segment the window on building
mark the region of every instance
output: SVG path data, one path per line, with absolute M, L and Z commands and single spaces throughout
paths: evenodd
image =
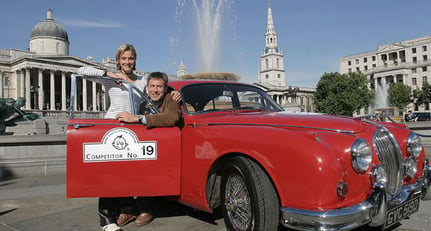
M 376 61 L 376 57 L 374 56 L 372 56 L 372 61 Z
M 423 60 L 426 61 L 427 59 L 427 55 L 423 55 Z
M 359 72 L 360 70 L 360 68 L 358 67 L 356 67 L 356 71 Z
M 266 79 L 269 79 L 269 75 L 267 73 L 265 76 Z
M 427 76 L 422 76 L 422 79 L 423 83 L 427 83 L 428 81 L 427 80 Z
M 422 46 L 422 51 L 425 52 L 427 51 L 427 46 Z
M 373 64 L 372 67 L 375 68 L 376 66 L 376 64 Z
M 352 69 L 350 68 L 348 68 L 348 72 L 352 72 Z
M 280 61 L 277 57 L 276 61 L 276 65 L 278 69 L 280 67 L 279 62 L 280 64 L 279 60 Z
M 279 74 L 277 74 L 277 78 L 280 79 L 281 77 L 281 75 Z
M 367 61 L 367 57 L 364 57 L 363 60 L 364 63 L 368 62 Z
M 416 78 L 412 78 L 412 85 L 415 85 L 416 87 L 417 83 L 417 79 Z
M 412 57 L 412 59 L 413 63 L 417 63 L 417 57 Z
M 267 59 L 265 59 L 265 64 L 267 70 L 269 67 L 269 60 Z
M 416 68 L 412 68 L 411 71 L 412 73 L 416 73 L 417 71 L 417 69 Z
M 349 59 L 348 64 L 348 66 L 351 66 L 351 61 Z
M 416 48 L 412 48 L 412 53 L 416 54 L 414 53 L 416 53 Z
M 406 59 L 405 50 L 403 50 L 399 52 L 399 56 L 400 62 L 405 63 L 406 61 Z
M 422 72 L 426 72 L 427 70 L 427 66 L 423 66 L 425 67 L 422 67 Z
M 359 64 L 359 59 L 356 59 L 355 62 L 355 64 Z
M 368 66 L 366 64 L 364 67 L 365 72 L 366 71 L 368 70 Z

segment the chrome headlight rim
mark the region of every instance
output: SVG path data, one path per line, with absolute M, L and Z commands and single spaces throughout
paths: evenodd
M 416 175 L 418 171 L 418 164 L 415 158 L 411 157 L 408 157 L 404 162 L 403 164 L 404 166 L 405 175 L 411 178 L 414 178 Z
M 357 139 L 356 139 L 352 145 L 351 150 L 351 162 L 352 166 L 356 173 L 360 174 L 364 174 L 367 171 L 371 165 L 372 161 L 372 149 L 370 144 L 365 140 L 361 138 Z
M 421 140 L 419 134 L 418 136 L 415 132 L 411 132 L 408 137 L 407 140 L 407 153 L 408 151 L 409 155 L 415 157 L 413 158 L 417 158 L 419 157 L 423 147 L 422 144 Z

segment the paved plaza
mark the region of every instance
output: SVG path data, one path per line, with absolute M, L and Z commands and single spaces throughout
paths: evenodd
M 97 205 L 97 198 L 66 198 L 65 193 L 65 174 L 61 175 L 40 176 L 16 178 L 0 181 L 0 231 L 79 231 L 101 230 L 98 226 Z M 134 226 L 132 222 L 123 228 L 124 231 L 136 231 L 140 230 L 145 231 L 221 231 L 226 229 L 220 216 L 197 211 L 185 206 L 165 200 L 156 200 L 156 204 L 154 214 L 156 217 L 153 222 L 148 225 L 140 227 Z M 409 219 L 402 221 L 402 225 L 390 230 L 394 231 L 420 231 L 430 230 L 431 224 L 430 212 L 431 210 L 431 201 L 422 201 L 421 210 Z M 286 231 L 289 229 L 281 229 L 280 230 Z

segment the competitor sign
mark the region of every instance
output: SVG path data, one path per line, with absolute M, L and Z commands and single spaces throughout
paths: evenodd
M 83 148 L 83 162 L 98 162 L 119 161 L 142 160 L 157 160 L 157 141 L 139 141 L 137 135 L 132 130 L 124 128 L 115 128 L 106 132 L 100 143 L 84 143 Z

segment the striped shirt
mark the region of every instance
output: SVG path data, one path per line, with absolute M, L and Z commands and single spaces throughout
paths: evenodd
M 130 100 L 129 95 L 129 85 L 127 84 L 118 85 L 115 81 L 99 78 L 102 77 L 105 71 L 91 67 L 84 66 L 78 69 L 77 73 L 85 76 L 89 80 L 99 83 L 103 85 L 109 97 L 110 104 L 108 109 L 104 117 L 106 119 L 116 119 L 116 114 L 120 112 L 128 112 L 132 113 Z M 133 96 L 135 112 L 139 111 L 139 106 L 143 99 L 135 90 Z M 138 88 L 143 90 L 146 85 L 146 79 L 142 76 L 138 76 L 134 84 Z

